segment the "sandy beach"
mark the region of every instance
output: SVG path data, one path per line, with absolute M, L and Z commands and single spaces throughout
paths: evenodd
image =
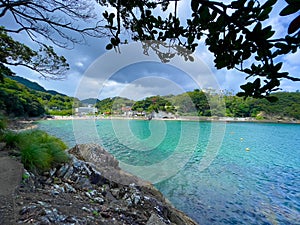
M 154 118 L 151 120 L 155 120 L 176 121 L 202 121 L 223 122 L 247 122 L 268 123 L 285 123 L 300 124 L 300 120 L 284 119 L 273 119 L 268 120 L 266 119 L 258 120 L 254 118 L 249 117 L 245 118 L 229 117 L 207 117 L 187 116 L 177 116 L 179 117 L 171 118 Z M 115 116 L 54 116 L 51 118 L 47 118 L 47 120 L 149 120 L 145 117 L 137 117 Z

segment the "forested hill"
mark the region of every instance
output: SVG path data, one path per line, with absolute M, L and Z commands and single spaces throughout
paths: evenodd
M 280 92 L 270 95 L 279 99 L 275 102 L 270 102 L 265 99 L 248 98 L 246 99 L 228 93 L 222 97 L 227 107 L 219 107 L 220 95 L 214 92 L 205 92 L 201 90 L 195 90 L 178 95 L 160 96 L 154 96 L 148 97 L 143 100 L 135 102 L 131 100 L 118 97 L 112 98 L 107 98 L 97 102 L 96 106 L 101 114 L 116 114 L 125 113 L 129 107 L 140 115 L 161 111 L 174 114 L 181 116 L 199 116 L 236 117 L 252 117 L 258 119 L 282 120 L 300 119 L 300 92 Z
M 65 95 L 56 91 L 52 90 L 47 90 L 43 87 L 37 83 L 35 82 L 33 82 L 29 80 L 22 77 L 16 76 L 13 76 L 9 77 L 9 78 L 18 82 L 26 86 L 27 88 L 47 93 L 54 95 L 59 95 L 66 96 L 68 95 Z
M 167 113 L 171 113 L 186 116 L 206 116 L 229 117 L 252 117 L 258 119 L 285 120 L 296 119 L 300 120 L 300 92 L 280 92 L 272 94 L 271 96 L 275 97 L 279 100 L 275 102 L 270 102 L 265 99 L 248 98 L 245 100 L 244 98 L 238 97 L 229 93 L 223 96 L 226 107 L 222 107 L 219 102 L 221 96 L 214 92 L 206 92 L 199 90 L 195 90 L 174 96 L 153 96 L 137 102 L 133 105 L 132 109 L 137 111 L 149 113 L 153 111 L 164 111 Z
M 220 95 L 214 92 L 205 92 L 201 90 L 196 90 L 177 95 L 161 96 L 156 96 L 148 97 L 140 101 L 135 101 L 119 97 L 109 98 L 101 100 L 95 99 L 87 99 L 80 102 L 78 99 L 50 91 L 46 90 L 38 84 L 19 77 L 13 80 L 9 78 L 5 78 L 3 83 L 0 82 L 0 112 L 10 116 L 27 116 L 32 117 L 46 114 L 57 115 L 70 115 L 74 114 L 73 108 L 83 105 L 87 105 L 94 104 L 100 114 L 124 114 L 130 110 L 137 112 L 141 115 L 156 112 L 162 111 L 182 116 L 197 116 L 240 117 L 252 117 L 258 119 L 300 119 L 300 92 L 280 92 L 270 95 L 279 99 L 275 102 L 269 102 L 265 99 L 248 98 L 245 100 L 230 93 L 223 96 L 223 100 L 225 101 L 226 107 L 215 107 L 219 101 Z
M 77 106 L 81 103 L 78 99 L 64 95 L 60 94 L 57 92 L 50 92 L 46 90 L 36 83 L 31 82 L 24 79 L 20 79 L 24 82 L 35 89 L 32 89 L 16 81 L 9 78 L 4 78 L 4 82 L 0 83 L 0 103 L 1 107 L 0 109 L 1 113 L 11 117 L 33 117 L 40 116 L 46 114 L 65 115 L 69 115 L 73 114 L 73 106 Z

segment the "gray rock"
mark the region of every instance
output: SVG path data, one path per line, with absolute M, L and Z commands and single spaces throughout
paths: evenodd
M 147 222 L 146 225 L 166 225 L 168 224 L 164 222 L 163 219 L 154 214 L 153 213 Z
M 78 159 L 93 163 L 99 167 L 111 167 L 116 169 L 120 169 L 118 165 L 119 163 L 115 158 L 115 157 L 110 154 L 106 151 L 100 146 L 96 144 L 81 144 L 77 145 L 73 148 L 69 150 L 69 153 L 75 155 Z
M 92 197 L 90 193 L 89 192 L 85 192 L 85 195 L 91 199 Z
M 56 184 L 55 185 L 54 183 L 53 188 L 59 192 L 64 193 L 65 192 L 64 187 L 60 186 Z
M 142 197 L 137 194 L 133 194 L 131 197 L 131 198 L 133 202 L 133 204 L 138 205 L 136 204 L 140 203 L 141 199 L 141 198 Z
M 98 204 L 102 204 L 106 201 L 102 198 L 100 197 L 96 197 L 95 196 L 94 201 L 100 203 Z
M 81 177 L 81 175 L 75 182 L 75 187 L 76 189 L 89 190 L 93 188 L 90 182 L 89 178 L 85 177 Z
M 67 171 L 63 177 L 63 178 L 67 180 L 70 179 L 71 176 L 73 175 L 74 171 L 73 167 L 71 165 L 70 167 Z
M 49 172 L 51 177 L 54 176 L 55 172 L 56 174 L 57 169 L 55 168 L 51 169 Z
M 76 193 L 76 189 L 71 186 L 70 184 L 66 183 L 64 183 L 65 188 L 66 192 L 71 193 Z
M 51 190 L 51 195 L 56 196 L 60 194 L 60 192 L 56 190 Z
M 110 190 L 112 195 L 116 198 L 118 199 L 119 198 L 120 190 L 116 188 L 117 189 L 112 189 Z
M 65 164 L 61 167 L 60 168 L 56 173 L 56 176 L 59 177 L 63 177 L 66 173 L 68 170 L 70 166 L 69 164 Z
M 87 212 L 91 212 L 91 210 L 86 207 L 82 207 L 82 211 L 83 210 Z

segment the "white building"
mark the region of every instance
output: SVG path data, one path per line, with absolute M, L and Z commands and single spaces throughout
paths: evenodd
M 81 107 L 75 108 L 75 114 L 78 115 L 82 115 L 95 114 L 99 111 L 98 110 L 96 107 L 89 106 L 87 107 Z

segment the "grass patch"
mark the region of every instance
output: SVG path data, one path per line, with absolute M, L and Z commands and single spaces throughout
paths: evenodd
M 11 131 L 4 131 L 1 136 L 1 141 L 7 142 L 6 143 L 6 145 L 11 148 L 13 148 L 17 147 L 17 143 L 19 143 L 19 137 L 18 133 Z
M 7 126 L 7 121 L 6 117 L 4 117 L 0 112 L 0 135 L 2 135 Z
M 64 150 L 67 149 L 66 144 L 59 139 L 50 135 L 43 131 L 37 130 L 27 131 L 19 133 L 10 132 L 8 131 L 4 133 L 3 138 L 7 145 L 8 146 L 19 149 L 20 150 L 21 160 L 25 168 L 30 170 L 39 172 L 46 171 L 57 165 L 68 161 L 69 158 Z

